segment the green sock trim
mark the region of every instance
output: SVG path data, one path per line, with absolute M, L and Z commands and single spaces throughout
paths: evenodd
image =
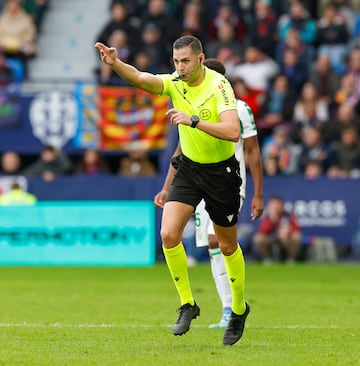
M 221 248 L 213 248 L 208 250 L 210 258 L 211 258 L 218 255 L 222 255 L 222 253 L 220 249 Z

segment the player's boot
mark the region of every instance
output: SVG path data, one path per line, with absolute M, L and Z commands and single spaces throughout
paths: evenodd
M 228 325 L 225 331 L 223 338 L 223 344 L 226 345 L 232 345 L 236 343 L 241 337 L 243 333 L 245 325 L 246 318 L 250 312 L 250 308 L 248 304 L 246 302 L 246 309 L 244 313 L 245 314 L 238 315 L 233 312 L 231 313 L 231 317 Z
M 219 323 L 209 325 L 209 328 L 226 328 L 229 322 L 231 315 L 231 307 L 224 307 L 222 311 L 222 317 Z
M 173 328 L 173 334 L 176 335 L 180 335 L 180 336 L 186 333 L 190 328 L 191 321 L 200 315 L 200 310 L 199 306 L 195 303 L 192 305 L 188 303 L 183 305 L 178 309 L 179 311 L 179 316 Z

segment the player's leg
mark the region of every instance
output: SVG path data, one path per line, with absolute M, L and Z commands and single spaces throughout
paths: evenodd
M 212 273 L 216 285 L 217 291 L 221 300 L 222 306 L 222 313 L 221 318 L 219 322 L 214 324 L 210 324 L 208 328 L 226 328 L 228 324 L 231 314 L 232 297 L 232 293 L 230 285 L 227 274 L 224 258 L 221 252 L 216 236 L 213 234 L 209 234 L 209 253 Z

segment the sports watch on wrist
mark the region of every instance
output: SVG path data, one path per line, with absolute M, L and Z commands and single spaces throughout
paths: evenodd
M 195 115 L 192 115 L 191 118 L 191 122 L 192 122 L 191 126 L 192 128 L 196 128 L 196 127 L 200 120 L 199 116 Z

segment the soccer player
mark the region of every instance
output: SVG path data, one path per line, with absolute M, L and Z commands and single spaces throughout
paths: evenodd
M 200 309 L 193 296 L 188 274 L 187 260 L 184 247 L 181 241 L 184 228 L 199 202 L 204 198 L 206 209 L 213 222 L 214 230 L 223 254 L 232 294 L 232 311 L 230 320 L 223 337 L 223 345 L 233 345 L 241 338 L 250 309 L 244 297 L 245 277 L 245 265 L 243 255 L 237 240 L 237 223 L 240 204 L 240 192 L 241 179 L 239 171 L 239 163 L 235 156 L 235 143 L 240 138 L 240 127 L 234 93 L 229 81 L 222 75 L 202 64 L 205 57 L 201 42 L 194 36 L 182 36 L 173 43 L 173 60 L 176 70 L 171 74 L 153 74 L 140 71 L 133 66 L 121 61 L 116 54 L 116 49 L 98 42 L 94 45 L 100 53 L 102 62 L 110 65 L 117 74 L 131 84 L 153 94 L 170 96 L 173 106 L 166 114 L 171 124 L 178 127 L 180 145 L 182 153 L 173 159 L 172 163 L 176 170 L 167 199 L 164 205 L 160 233 L 166 262 L 180 299 L 179 316 L 173 328 L 173 335 L 182 335 L 190 329 L 191 321 L 200 315 Z
M 240 209 L 244 201 L 246 192 L 246 176 L 245 157 L 253 180 L 254 189 L 254 193 L 251 204 L 251 217 L 254 221 L 262 215 L 264 209 L 263 196 L 262 169 L 261 156 L 257 136 L 257 131 L 252 111 L 246 103 L 237 99 L 237 106 L 241 129 L 241 137 L 236 144 L 235 154 L 240 164 L 240 172 L 242 179 L 242 184 L 240 190 Z M 205 209 L 205 203 L 203 199 L 197 207 L 195 213 L 196 221 L 196 244 L 198 247 L 205 246 L 209 246 L 209 252 L 212 272 L 216 287 L 223 306 L 222 315 L 220 322 L 209 326 L 211 328 L 226 328 L 230 319 L 231 313 L 231 301 L 232 303 L 231 288 L 226 273 L 226 269 L 223 257 L 219 248 L 219 244 L 216 238 L 211 220 Z M 154 202 L 160 208 L 165 199 L 175 172 L 170 165 L 170 169 L 162 189 L 155 197 Z M 216 59 L 204 59 L 204 64 L 208 67 L 224 75 L 225 69 L 222 63 Z M 173 156 L 181 152 L 179 145 Z

